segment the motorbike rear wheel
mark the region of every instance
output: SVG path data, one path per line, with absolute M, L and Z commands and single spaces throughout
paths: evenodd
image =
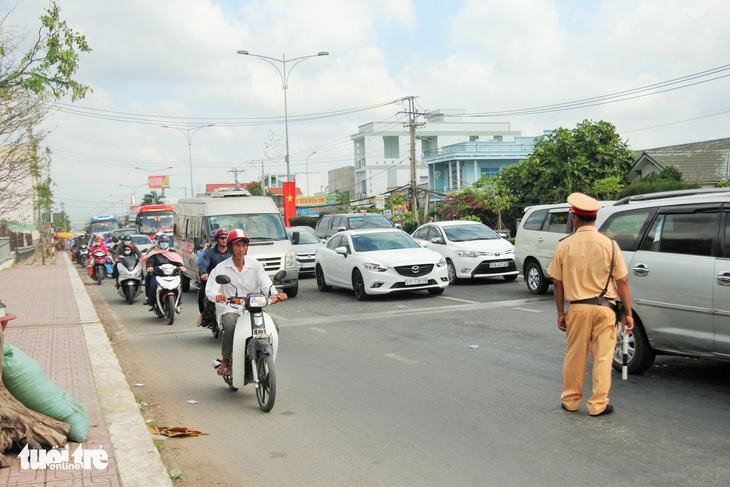
M 134 300 L 134 291 L 132 287 L 132 286 L 125 285 L 124 287 L 125 297 L 126 295 L 126 300 L 129 305 L 132 305 Z
M 166 298 L 164 303 L 165 309 L 165 313 L 167 325 L 173 325 L 175 317 L 175 304 L 176 302 L 174 294 L 169 294 Z
M 260 409 L 264 412 L 269 412 L 273 408 L 276 396 L 276 377 L 273 356 L 262 353 L 258 355 L 256 362 L 256 368 L 259 382 L 256 388 L 256 395 Z
M 96 276 L 97 284 L 100 286 L 104 277 L 104 270 L 102 266 L 96 266 Z

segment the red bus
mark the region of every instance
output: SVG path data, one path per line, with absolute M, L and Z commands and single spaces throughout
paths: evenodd
M 147 235 L 154 240 L 154 235 L 161 232 L 172 235 L 173 231 L 173 223 L 174 211 L 172 205 L 156 204 L 141 206 L 138 211 L 135 220 L 136 227 L 139 234 Z

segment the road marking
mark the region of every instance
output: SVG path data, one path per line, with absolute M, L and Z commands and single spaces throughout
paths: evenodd
M 451 300 L 453 301 L 471 304 L 476 304 L 480 302 L 476 301 L 468 300 L 447 296 L 440 296 L 437 298 L 442 299 Z
M 515 307 L 514 310 L 526 311 L 529 312 L 537 313 L 541 313 L 544 311 L 532 309 L 527 308 Z
M 405 363 L 413 365 L 419 363 L 415 360 L 406 358 L 394 353 L 388 353 L 390 354 L 385 354 L 385 356 L 394 360 Z

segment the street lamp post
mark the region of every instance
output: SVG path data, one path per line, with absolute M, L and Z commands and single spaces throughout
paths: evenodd
M 162 171 L 173 169 L 173 166 L 167 166 L 167 167 L 155 169 L 148 169 L 140 167 L 134 167 L 134 169 L 141 170 L 149 173 L 152 175 L 154 175 Z M 161 196 L 164 200 L 164 187 L 162 187 L 161 190 Z
M 214 124 L 207 124 L 203 125 L 193 126 L 188 125 L 184 128 L 176 127 L 165 125 L 160 126 L 163 128 L 167 128 L 175 130 L 183 134 L 186 138 L 188 144 L 189 150 L 189 162 L 190 184 L 190 189 L 191 197 L 194 197 L 193 178 L 192 151 L 191 148 L 192 142 L 192 138 L 195 133 L 201 129 L 214 126 Z
M 308 163 L 308 159 L 317 152 L 316 150 L 314 151 L 308 155 L 305 161 L 306 182 L 307 183 L 306 188 L 306 196 L 308 197 L 310 196 L 309 189 L 309 180 Z
M 298 64 L 310 58 L 329 55 L 328 51 L 321 51 L 316 54 L 299 57 L 287 60 L 284 53 L 281 59 L 273 58 L 268 56 L 253 54 L 246 50 L 238 50 L 237 53 L 239 54 L 251 56 L 259 58 L 274 66 L 281 78 L 284 97 L 285 123 L 285 158 L 287 174 L 287 182 L 290 182 L 290 166 L 289 149 L 288 126 L 288 114 L 287 99 L 288 79 L 292 69 Z M 290 66 L 287 72 L 287 62 L 295 64 Z M 274 63 L 281 63 L 281 69 Z
M 137 188 L 138 188 L 142 187 L 147 185 L 146 184 L 136 185 L 131 185 L 119 184 L 119 186 L 129 188 L 131 189 L 132 193 L 131 192 L 132 198 L 132 202 L 131 200 L 132 205 L 136 205 L 136 194 Z

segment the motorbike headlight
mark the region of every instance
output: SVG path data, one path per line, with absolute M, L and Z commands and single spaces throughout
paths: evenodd
M 442 257 L 437 263 L 437 267 L 442 267 L 446 265 L 446 259 Z
M 366 263 L 362 266 L 367 270 L 375 272 L 384 272 L 388 270 L 390 268 L 387 266 L 375 263 Z
M 256 308 L 258 308 L 265 307 L 268 303 L 267 297 L 262 295 L 258 295 L 254 296 L 250 296 L 249 299 L 249 307 Z
M 290 250 L 285 256 L 285 268 L 293 268 L 297 267 L 296 255 L 294 251 Z

